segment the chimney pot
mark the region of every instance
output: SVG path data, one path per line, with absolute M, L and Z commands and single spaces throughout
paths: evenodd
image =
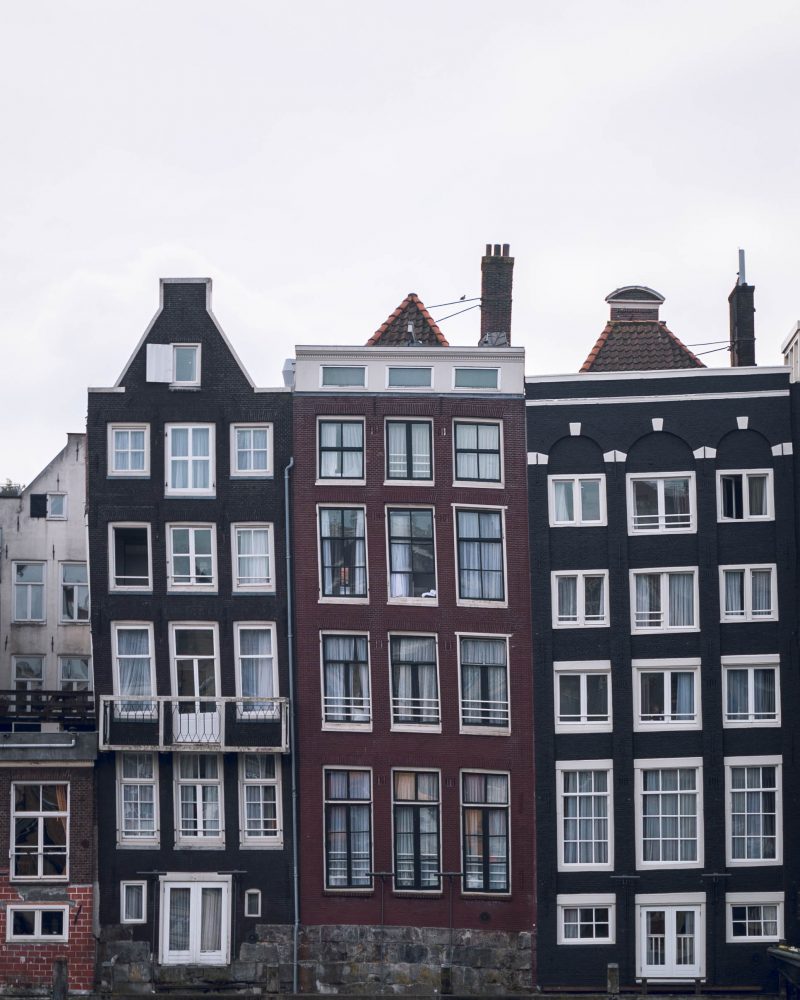
M 502 249 L 502 254 L 505 258 L 510 256 L 510 244 L 503 244 Z
M 492 248 L 491 244 L 486 244 L 485 256 L 491 256 Z
M 501 252 L 501 248 L 499 244 L 495 244 L 494 247 L 494 256 L 500 256 Z
M 731 367 L 755 366 L 755 327 L 754 286 L 746 284 L 744 280 L 744 252 L 740 250 L 739 272 L 736 283 L 728 298 L 729 304 L 730 338 Z

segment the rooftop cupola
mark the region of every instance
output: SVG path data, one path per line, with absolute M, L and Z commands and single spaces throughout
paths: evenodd
M 605 300 L 610 306 L 610 320 L 627 321 L 659 320 L 659 309 L 665 300 L 663 295 L 648 287 L 632 285 L 620 287 L 607 296 Z

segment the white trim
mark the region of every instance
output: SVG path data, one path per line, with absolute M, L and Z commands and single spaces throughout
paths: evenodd
M 160 892 L 159 918 L 160 924 L 158 954 L 160 965 L 172 965 L 200 964 L 207 965 L 228 965 L 230 958 L 231 917 L 230 910 L 232 876 L 207 872 L 197 873 L 169 873 L 159 876 Z M 202 888 L 222 887 L 221 906 L 221 949 L 215 955 L 214 959 L 201 962 L 199 945 L 200 941 Z M 168 895 L 171 888 L 184 888 L 190 890 L 190 941 L 195 942 L 188 951 L 169 953 L 169 918 Z
M 505 485 L 505 457 L 504 424 L 503 419 L 475 418 L 457 416 L 452 418 L 451 425 L 452 451 L 452 483 L 454 487 L 463 487 L 473 489 L 502 489 Z M 456 442 L 456 428 L 457 424 L 476 425 L 489 425 L 498 427 L 498 439 L 500 474 L 498 480 L 470 479 L 458 479 L 457 475 Z
M 723 760 L 725 776 L 725 839 L 726 865 L 733 868 L 772 867 L 783 865 L 783 814 L 782 791 L 782 758 L 779 754 L 767 756 L 726 756 Z M 775 858 L 733 858 L 732 803 L 733 790 L 731 780 L 733 767 L 751 768 L 775 767 Z M 748 797 L 753 791 L 749 790 Z
M 165 440 L 164 455 L 165 497 L 191 498 L 196 497 L 214 497 L 216 493 L 216 427 L 215 423 L 181 422 L 173 422 L 164 424 L 164 436 Z M 194 430 L 207 430 L 209 434 L 209 454 L 198 459 L 208 462 L 209 487 L 197 488 L 190 485 L 186 487 L 175 487 L 171 485 L 172 435 L 175 430 L 184 430 L 188 431 L 189 448 L 186 456 L 177 456 L 177 460 L 186 460 L 188 477 L 190 481 L 194 456 L 191 446 Z
M 108 523 L 108 592 L 149 593 L 153 588 L 152 543 L 152 533 L 151 524 L 148 520 L 144 522 L 114 521 Z M 146 584 L 130 586 L 120 586 L 115 583 L 116 575 L 116 549 L 114 531 L 118 528 L 146 529 L 148 577 Z
M 725 623 L 733 623 L 771 621 L 779 620 L 777 577 L 777 569 L 776 564 L 733 564 L 719 566 L 720 612 L 720 622 Z M 770 614 L 755 614 L 753 610 L 752 583 L 752 575 L 754 571 L 770 571 Z M 742 614 L 726 613 L 726 582 L 725 577 L 727 572 L 742 572 L 743 576 Z
M 201 386 L 201 367 L 202 345 L 198 342 L 174 342 L 169 345 L 172 349 L 172 378 L 170 382 L 170 388 L 195 388 Z M 176 377 L 177 364 L 176 351 L 179 348 L 195 348 L 195 370 L 196 378 L 192 380 L 185 380 L 178 381 Z
M 319 364 L 319 380 L 318 389 L 325 391 L 363 391 L 368 389 L 368 377 L 369 367 L 366 363 L 358 364 L 344 365 L 340 364 L 336 365 L 326 364 L 324 362 Z M 346 384 L 326 384 L 324 380 L 324 374 L 326 369 L 360 369 L 363 373 L 364 377 L 362 383 Z
M 38 777 L 12 780 L 9 787 L 10 797 L 9 813 L 10 847 L 9 881 L 13 883 L 70 882 L 72 800 L 70 780 L 50 780 Z M 16 844 L 15 828 L 18 817 L 36 820 L 37 852 L 33 855 L 36 861 L 37 874 L 15 874 Z M 16 788 L 25 786 L 58 786 L 66 790 L 66 804 L 64 809 L 48 810 L 42 808 L 29 810 L 16 808 Z M 44 871 L 45 846 L 61 847 L 57 844 L 45 845 L 45 823 L 47 818 L 59 817 L 64 818 L 63 873 L 57 875 Z M 22 856 L 32 856 L 27 852 L 22 852 Z
M 124 751 L 115 753 L 116 823 L 116 845 L 118 849 L 158 848 L 160 844 L 160 807 L 159 798 L 160 768 L 157 754 L 148 750 Z M 124 803 L 123 788 L 126 784 L 135 785 L 148 785 L 153 787 L 154 823 L 153 835 L 140 837 L 126 836 L 124 829 Z M 150 758 L 152 769 L 152 778 L 124 778 L 123 757 L 141 756 Z
M 244 891 L 244 903 L 243 916 L 247 919 L 257 918 L 261 917 L 262 894 L 260 889 L 249 888 Z M 256 904 L 254 908 L 254 912 L 250 912 L 248 901 L 255 898 Z
M 113 694 L 121 700 L 114 707 L 114 718 L 128 718 L 148 720 L 156 718 L 156 702 L 138 702 L 142 707 L 133 711 L 123 711 L 122 704 L 124 697 L 120 686 L 118 632 L 125 630 L 145 630 L 148 635 L 148 657 L 150 669 L 150 690 L 147 695 L 155 695 L 157 690 L 156 685 L 154 636 L 154 626 L 152 621 L 114 620 L 110 623 L 112 644 Z
M 631 536 L 663 534 L 667 535 L 697 533 L 697 511 L 696 480 L 694 471 L 679 471 L 677 472 L 640 473 L 627 473 L 626 478 L 626 486 L 628 533 Z M 679 524 L 673 528 L 666 524 L 666 480 L 683 480 L 687 480 L 689 508 L 688 524 Z M 647 481 L 656 483 L 657 501 L 656 525 L 637 526 L 637 518 L 647 517 L 651 515 L 637 515 L 635 509 L 634 484 L 641 481 Z
M 652 430 L 655 432 L 659 432 L 663 430 L 663 426 L 664 422 L 663 418 L 659 417 L 651 418 Z
M 394 504 L 386 503 L 384 507 L 385 536 L 386 583 L 387 605 L 437 607 L 439 590 L 436 526 L 436 514 L 434 505 L 418 504 Z M 431 539 L 433 562 L 434 585 L 432 589 L 436 596 L 432 597 L 420 596 L 392 596 L 391 591 L 391 579 L 392 575 L 391 560 L 391 526 L 390 513 L 395 512 L 399 513 L 426 511 L 430 513 L 431 521 Z M 413 550 L 413 536 L 409 535 L 409 546 Z
M 700 730 L 702 726 L 701 686 L 700 682 L 701 658 L 690 658 L 632 659 L 633 683 L 633 732 Z M 669 708 L 671 691 L 668 679 L 673 672 L 690 673 L 692 677 L 694 713 L 694 719 L 674 721 L 668 717 L 671 713 Z M 642 673 L 660 673 L 664 675 L 664 720 L 643 720 L 641 709 L 641 677 Z
M 230 426 L 230 477 L 236 479 L 265 479 L 274 477 L 273 457 L 274 423 L 265 421 L 263 422 L 233 422 Z M 236 464 L 238 456 L 237 435 L 238 430 L 265 430 L 267 435 L 266 459 L 267 467 L 263 470 L 239 470 Z
M 282 759 L 280 753 L 260 752 L 238 754 L 237 782 L 238 788 L 239 847 L 244 850 L 254 849 L 261 850 L 283 849 L 284 835 L 282 801 Z M 246 819 L 246 797 L 245 790 L 248 786 L 255 787 L 271 787 L 275 789 L 275 810 L 276 832 L 271 836 L 266 835 L 258 836 L 248 835 Z M 274 778 L 245 778 L 245 765 L 247 757 L 269 757 L 273 759 Z
M 365 417 L 333 414 L 318 414 L 316 418 L 316 433 L 315 440 L 316 444 L 315 467 L 315 485 L 338 486 L 355 486 L 366 485 L 366 438 Z M 362 476 L 353 478 L 342 477 L 323 477 L 321 473 L 321 446 L 320 427 L 322 423 L 360 423 L 362 428 L 361 454 L 362 458 Z
M 230 526 L 232 569 L 232 594 L 271 593 L 276 593 L 276 577 L 274 524 L 270 522 L 234 522 Z M 238 564 L 238 535 L 239 531 L 256 531 L 267 530 L 267 565 L 268 577 L 266 583 L 240 583 Z M 248 558 L 256 554 L 250 553 L 243 557 Z
M 81 618 L 79 614 L 80 606 L 77 597 L 77 591 L 73 595 L 73 617 L 67 617 L 64 613 L 64 596 L 65 588 L 73 588 L 86 587 L 87 602 L 89 601 L 89 574 L 88 563 L 72 560 L 59 561 L 59 597 L 58 624 L 63 625 L 90 625 L 90 609 L 87 603 L 86 616 Z M 84 582 L 72 582 L 64 580 L 65 568 L 70 566 L 83 566 L 86 572 Z
M 607 525 L 606 480 L 606 473 L 563 475 L 557 474 L 548 476 L 548 507 L 550 527 L 598 527 Z M 571 521 L 560 521 L 556 519 L 555 484 L 562 482 L 570 482 L 573 487 L 573 511 L 575 515 Z M 599 485 L 599 520 L 586 520 L 583 516 L 581 485 L 584 481 L 597 481 Z
M 726 916 L 726 944 L 750 944 L 758 942 L 770 942 L 783 940 L 784 934 L 784 892 L 733 892 L 725 894 Z M 775 935 L 733 935 L 733 906 L 762 906 L 765 905 L 776 905 L 777 930 Z
M 508 607 L 509 589 L 507 558 L 506 506 L 462 503 L 452 503 L 454 543 L 454 558 L 456 605 L 463 607 L 486 607 L 503 608 Z M 501 536 L 499 540 L 502 553 L 503 595 L 501 599 L 461 597 L 461 590 L 459 550 L 458 516 L 459 512 L 496 513 L 500 514 L 500 524 Z M 487 540 L 497 542 L 496 538 Z
M 147 911 L 147 882 L 143 880 L 124 880 L 120 882 L 120 924 L 145 924 L 148 922 Z M 142 899 L 142 913 L 141 917 L 133 917 L 127 916 L 126 901 L 126 889 L 129 887 L 137 887 L 141 889 Z
M 477 767 L 471 768 L 465 767 L 459 769 L 458 777 L 459 785 L 460 854 L 462 875 L 461 880 L 461 893 L 463 897 L 475 899 L 488 898 L 509 898 L 512 893 L 512 836 L 511 813 L 511 772 Z M 506 890 L 483 890 L 466 888 L 466 872 L 464 816 L 464 808 L 487 809 L 506 809 L 506 833 L 508 886 Z M 464 803 L 464 776 L 475 774 L 494 776 L 506 777 L 507 799 L 505 803 Z M 488 844 L 484 844 L 488 854 Z
M 511 703 L 510 638 L 508 634 L 476 633 L 454 632 L 456 640 L 458 679 L 459 733 L 483 736 L 509 736 L 511 731 Z M 503 641 L 505 646 L 506 699 L 505 712 L 507 716 L 507 723 L 503 725 L 482 725 L 464 721 L 464 716 L 462 670 L 462 643 L 464 639 L 478 640 Z M 501 706 L 493 711 L 504 711 Z
M 525 382 L 531 384 L 545 384 L 549 382 L 582 382 L 587 383 L 609 381 L 637 381 L 643 378 L 673 379 L 690 378 L 703 378 L 723 376 L 740 376 L 749 374 L 772 375 L 782 375 L 788 378 L 786 366 L 781 366 L 744 366 L 728 368 L 662 369 L 627 371 L 566 373 L 525 377 Z
M 707 403 L 711 401 L 738 399 L 782 398 L 790 396 L 789 389 L 784 390 L 771 390 L 716 393 L 712 392 L 700 393 L 659 394 L 635 396 L 595 397 L 582 397 L 578 398 L 560 397 L 532 400 L 526 400 L 526 406 L 535 407 L 569 406 L 574 407 L 582 406 L 684 402 L 695 401 Z M 640 375 L 645 376 L 643 371 Z
M 8 943 L 20 945 L 31 944 L 41 945 L 55 943 L 66 943 L 69 939 L 69 904 L 60 905 L 43 903 L 13 902 L 9 900 L 6 907 L 6 935 L 5 939 Z M 13 935 L 13 915 L 15 911 L 25 911 L 34 913 L 34 926 L 39 928 L 39 934 L 30 935 Z M 61 912 L 63 933 L 59 935 L 41 935 L 41 916 L 43 912 Z
M 370 635 L 369 631 L 321 629 L 319 635 L 320 692 L 321 697 L 320 708 L 321 730 L 326 731 L 372 731 L 373 725 L 371 650 Z M 331 721 L 326 718 L 326 702 L 327 692 L 325 669 L 325 645 L 324 641 L 326 636 L 334 636 L 358 638 L 363 638 L 366 644 L 367 680 L 368 685 L 366 710 L 369 718 L 362 721 L 347 720 L 339 721 Z
M 635 759 L 633 763 L 634 781 L 636 864 L 636 871 L 686 869 L 695 869 L 704 867 L 704 820 L 703 797 L 703 757 L 675 757 L 669 758 Z M 643 812 L 644 790 L 642 777 L 644 771 L 655 770 L 673 770 L 675 769 L 695 771 L 695 836 L 696 856 L 694 861 L 680 860 L 654 861 L 644 859 Z
M 393 893 L 401 896 L 411 894 L 415 896 L 438 897 L 442 895 L 444 887 L 443 877 L 441 873 L 443 857 L 443 822 L 442 809 L 443 793 L 441 769 L 434 767 L 421 767 L 413 766 L 392 766 L 389 771 L 390 787 L 391 831 L 391 854 L 393 874 L 391 886 Z M 434 888 L 398 886 L 397 879 L 398 869 L 396 851 L 395 809 L 399 806 L 430 806 L 436 804 L 438 816 L 438 871 L 437 875 L 438 885 Z M 436 775 L 438 796 L 437 801 L 415 799 L 411 800 L 395 800 L 394 776 L 398 773 L 418 775 Z
M 554 729 L 555 733 L 586 732 L 613 732 L 613 706 L 611 668 L 611 660 L 579 660 L 577 661 L 557 661 L 553 662 L 554 680 Z M 560 718 L 560 680 L 563 675 L 575 675 L 579 676 L 581 717 L 573 721 L 565 721 Z M 593 720 L 588 719 L 587 706 L 588 699 L 587 688 L 587 679 L 589 675 L 596 676 L 601 675 L 607 678 L 607 719 Z
M 367 508 L 365 504 L 332 501 L 316 504 L 316 528 L 318 583 L 318 604 L 368 604 L 370 599 L 369 546 L 367 524 Z M 352 596 L 336 594 L 325 595 L 324 590 L 324 573 L 321 528 L 321 514 L 323 510 L 344 510 L 349 509 L 361 510 L 363 517 L 364 567 L 366 594 Z
M 219 744 L 224 723 L 224 706 L 216 700 L 221 693 L 219 627 L 216 621 L 170 621 L 168 625 L 171 690 L 175 698 L 189 697 L 195 700 L 194 712 L 182 712 L 187 702 L 172 702 L 172 742 L 186 746 Z M 192 661 L 194 667 L 193 692 L 180 692 L 177 664 L 178 658 L 176 637 L 178 632 L 205 632 L 211 634 L 214 666 L 214 690 L 201 692 L 196 660 L 209 660 L 209 655 L 191 654 L 182 654 L 179 659 Z M 199 703 L 205 699 L 215 705 L 210 712 Z M 178 826 L 176 822 L 176 840 Z
M 47 619 L 47 575 L 47 563 L 40 559 L 18 559 L 11 562 L 11 599 L 12 605 L 10 618 L 12 622 L 22 624 L 44 624 Z M 16 587 L 28 588 L 27 600 L 26 602 L 28 611 L 32 610 L 30 598 L 33 592 L 29 588 L 41 588 L 41 615 L 37 617 L 29 617 L 17 618 L 17 612 Z M 18 582 L 16 578 L 17 566 L 33 566 L 34 564 L 42 567 L 42 577 L 41 581 Z
M 706 927 L 705 923 L 706 893 L 650 893 L 635 895 L 635 927 L 636 973 L 637 979 L 645 978 L 649 981 L 678 982 L 705 978 Z M 672 938 L 666 951 L 672 951 L 675 935 L 674 916 L 670 919 L 671 912 L 679 908 L 694 910 L 696 917 L 694 931 L 695 955 L 696 963 L 692 966 L 663 965 L 663 975 L 653 975 L 653 967 L 644 967 L 642 926 L 645 912 L 649 910 L 664 910 L 669 923 L 665 930 L 665 947 L 667 933 Z
M 697 459 L 712 459 L 716 457 L 717 453 L 717 449 L 709 446 L 701 446 L 693 451 L 693 456 Z
M 666 633 L 686 633 L 699 631 L 699 607 L 698 566 L 683 567 L 672 566 L 670 567 L 648 567 L 629 570 L 630 580 L 630 598 L 631 634 Z M 669 592 L 668 577 L 672 574 L 691 574 L 693 578 L 693 624 L 689 626 L 669 626 Z M 636 625 L 636 576 L 645 575 L 660 575 L 660 600 L 663 625 Z
M 435 632 L 390 630 L 387 634 L 390 719 L 390 730 L 397 732 L 413 732 L 442 733 L 442 713 L 441 682 L 439 662 L 439 635 Z M 392 638 L 416 638 L 433 639 L 435 660 L 438 723 L 399 723 L 394 721 L 395 715 L 393 679 Z
M 607 463 L 624 462 L 627 458 L 627 453 L 617 450 L 612 450 L 603 454 L 604 461 Z
M 455 392 L 477 393 L 481 394 L 488 393 L 502 393 L 502 387 L 501 383 L 503 370 L 501 366 L 497 366 L 461 363 L 463 364 L 453 364 L 451 389 Z M 496 384 L 492 386 L 461 386 L 457 385 L 457 372 L 465 370 L 492 371 L 496 372 Z M 450 355 L 448 360 L 454 360 Z
M 722 523 L 728 523 L 735 524 L 750 521 L 771 521 L 775 519 L 773 470 L 769 468 L 742 468 L 738 469 L 721 469 L 716 471 L 717 522 Z M 740 476 L 742 480 L 742 518 L 728 517 L 723 516 L 724 507 L 723 502 L 722 478 Z M 749 509 L 749 491 L 747 487 L 747 480 L 749 476 L 766 476 L 765 494 L 767 513 L 763 515 L 751 515 Z
M 548 465 L 548 455 L 543 453 L 533 451 L 535 452 L 527 452 L 527 461 L 528 465 Z
M 416 416 L 390 415 L 386 414 L 383 420 L 383 443 L 384 447 L 383 480 L 384 485 L 423 486 L 430 487 L 435 483 L 435 444 L 434 421 L 432 417 Z M 430 460 L 430 476 L 426 478 L 391 478 L 389 474 L 389 466 L 390 456 L 388 438 L 388 427 L 390 423 L 408 424 L 427 424 L 429 428 Z M 406 457 L 406 467 L 410 462 L 413 468 L 413 452 L 409 451 Z
M 216 524 L 212 522 L 169 522 L 164 525 L 166 549 L 166 563 L 167 593 L 201 594 L 218 593 L 218 570 Z M 180 555 L 190 561 L 190 576 L 194 577 L 196 561 L 194 532 L 198 530 L 210 530 L 210 546 L 211 576 L 209 582 L 199 583 L 185 583 L 175 584 L 174 579 L 174 566 L 173 533 L 175 529 L 189 531 L 189 553 Z
M 614 783 L 613 760 L 606 760 L 556 760 L 555 765 L 556 787 L 556 833 L 558 854 L 557 871 L 614 871 Z M 606 797 L 607 849 L 608 862 L 594 863 L 565 863 L 564 858 L 564 798 L 563 773 L 579 771 L 595 771 L 604 772 L 607 777 Z
M 68 494 L 63 491 L 46 492 L 46 520 L 65 521 L 68 519 Z M 63 506 L 62 513 L 56 514 L 52 512 L 52 499 L 58 497 L 63 499 Z
M 107 478 L 150 478 L 150 422 L 108 422 L 107 427 L 107 441 L 106 474 Z M 144 431 L 144 468 L 140 470 L 116 470 L 114 466 L 114 435 L 115 431 Z
M 419 392 L 432 391 L 433 387 L 433 365 L 403 365 L 399 364 L 386 365 L 385 370 L 385 388 L 387 391 L 412 392 Z M 391 373 L 398 370 L 404 371 L 408 370 L 425 371 L 429 372 L 429 379 L 427 384 L 392 384 L 391 379 Z
M 237 697 L 245 697 L 242 688 L 240 634 L 243 629 L 268 631 L 271 637 L 272 681 L 273 698 L 278 698 L 280 694 L 279 683 L 277 626 L 275 621 L 258 620 L 260 621 L 238 620 L 233 623 L 235 688 Z M 278 719 L 280 710 L 277 702 L 268 709 L 257 709 L 255 715 L 250 711 L 247 704 L 243 703 L 237 712 L 238 718 L 245 720 L 251 717 L 260 720 L 267 718 Z
M 560 893 L 556 895 L 557 918 L 557 944 L 568 946 L 582 946 L 611 945 L 616 943 L 616 895 L 612 893 L 578 893 L 574 894 Z M 609 935 L 604 938 L 599 937 L 583 938 L 567 938 L 564 934 L 564 910 L 571 908 L 587 908 L 595 909 L 600 908 L 608 908 Z
M 748 416 L 736 416 L 737 428 L 740 430 L 744 430 L 748 429 L 749 420 Z
M 773 728 L 781 726 L 780 661 L 779 654 L 721 656 L 722 680 L 722 710 L 723 728 Z M 774 671 L 775 714 L 773 718 L 762 719 L 750 718 L 755 714 L 753 701 L 754 697 L 754 672 L 758 669 L 770 669 Z M 728 676 L 731 669 L 748 670 L 748 718 L 731 720 L 728 716 Z
M 583 570 L 560 570 L 551 572 L 551 593 L 552 627 L 556 629 L 597 628 L 608 627 L 610 623 L 609 592 L 609 571 L 605 569 L 587 569 Z M 558 583 L 561 578 L 574 578 L 576 582 L 576 621 L 561 621 L 559 614 Z M 603 615 L 602 620 L 594 621 L 587 621 L 585 610 L 585 585 L 588 577 L 602 579 L 602 607 Z
M 569 422 L 569 430 L 570 436 L 581 436 L 581 422 Z
M 223 755 L 199 752 L 173 754 L 173 795 L 174 849 L 179 850 L 224 850 L 226 841 L 225 820 L 225 787 L 224 760 Z M 199 834 L 192 835 L 183 832 L 181 828 L 182 801 L 180 791 L 182 787 L 193 787 L 197 789 L 204 786 L 218 788 L 217 805 L 219 820 L 219 829 L 217 833 Z M 182 778 L 181 773 L 181 764 L 194 758 L 200 763 L 212 760 L 216 761 L 216 778 Z M 202 798 L 196 797 L 197 814 L 199 827 L 205 827 L 206 812 Z
M 793 442 L 785 442 L 773 446 L 771 449 L 773 456 L 791 456 L 793 453 Z

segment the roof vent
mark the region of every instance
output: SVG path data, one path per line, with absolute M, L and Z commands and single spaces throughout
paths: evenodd
M 610 320 L 627 321 L 659 320 L 659 307 L 665 300 L 661 294 L 646 286 L 634 286 L 621 286 L 604 299 L 611 306 Z

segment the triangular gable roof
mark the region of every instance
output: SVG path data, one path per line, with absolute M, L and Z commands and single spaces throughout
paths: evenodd
M 448 342 L 416 293 L 409 293 L 401 303 L 367 342 L 366 346 L 410 346 L 417 344 L 428 346 L 449 346 Z M 410 323 L 413 335 L 408 332 Z
M 609 320 L 580 369 L 581 372 L 624 371 L 635 371 L 704 368 L 704 363 L 669 330 L 663 321 L 653 320 Z

